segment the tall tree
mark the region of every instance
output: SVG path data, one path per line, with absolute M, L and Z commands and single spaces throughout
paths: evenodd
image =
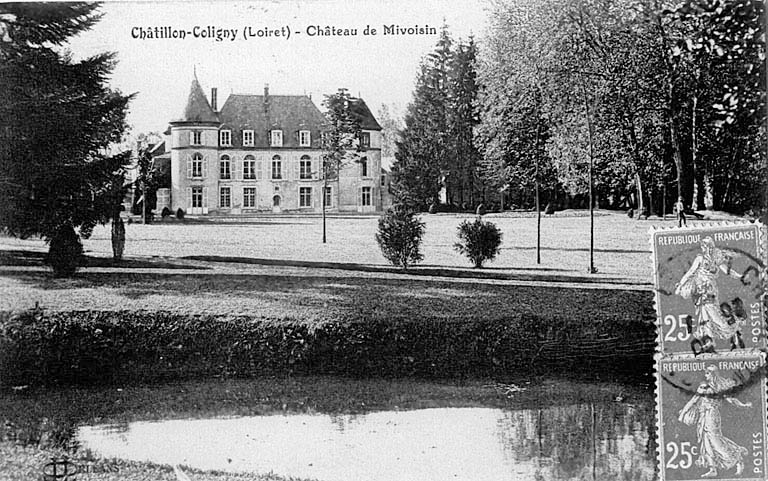
M 106 84 L 115 62 L 113 54 L 105 53 L 75 62 L 70 55 L 61 51 L 68 38 L 87 30 L 99 20 L 98 4 L 67 3 L 47 4 L 0 4 L 0 86 L 0 170 L 0 227 L 12 235 L 23 237 L 39 235 L 51 244 L 49 259 L 56 275 L 71 275 L 78 266 L 81 248 L 79 236 L 88 237 L 95 225 L 113 214 L 113 183 L 125 166 L 128 156 L 107 154 L 110 144 L 119 142 L 126 128 L 125 115 L 131 98 L 109 88 Z M 64 248 L 56 251 L 71 253 L 66 260 L 54 254 L 54 246 Z
M 397 200 L 419 210 L 439 201 L 439 193 L 451 162 L 449 147 L 449 134 L 447 114 L 448 107 L 449 71 L 452 60 L 452 40 L 444 24 L 435 50 L 423 58 L 417 79 L 412 101 L 407 107 L 401 139 L 397 142 L 396 160 L 392 168 L 393 180 L 392 185 Z
M 447 178 L 445 184 L 448 203 L 456 205 L 475 205 L 480 195 L 477 173 L 480 155 L 473 141 L 474 130 L 479 122 L 476 107 L 478 93 L 477 76 L 475 69 L 477 50 L 474 40 L 471 36 L 466 43 L 460 42 L 454 52 L 450 75 L 448 110 L 448 124 L 450 144 L 450 160 L 447 166 Z
M 322 143 L 323 148 L 321 172 L 323 181 L 322 202 L 322 215 L 323 227 L 322 242 L 326 243 L 327 238 L 326 231 L 326 194 L 329 182 L 337 180 L 342 167 L 347 163 L 360 160 L 359 152 L 361 145 L 360 140 L 361 128 L 359 119 L 354 113 L 352 104 L 354 100 L 346 89 L 341 88 L 334 94 L 326 95 L 323 104 L 326 110 L 325 115 L 327 124 L 326 130 L 323 134 Z

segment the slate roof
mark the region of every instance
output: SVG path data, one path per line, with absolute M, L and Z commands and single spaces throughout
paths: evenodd
M 167 153 L 153 158 L 152 163 L 152 170 L 159 174 L 158 181 L 158 188 L 172 188 L 171 169 L 171 158 L 170 153 Z
M 150 150 L 149 148 L 149 153 L 151 157 L 159 156 L 168 152 L 165 147 L 165 141 L 161 141 L 151 146 Z
M 242 130 L 254 130 L 254 147 L 269 147 L 269 141 L 268 133 L 272 130 L 283 130 L 283 147 L 299 147 L 298 134 L 299 130 L 309 130 L 311 134 L 311 143 L 313 148 L 320 148 L 320 134 L 325 125 L 325 118 L 309 97 L 296 95 L 267 95 L 268 102 L 265 107 L 265 95 L 253 95 L 233 94 L 228 97 L 219 114 L 219 119 L 223 129 L 229 128 L 232 132 L 232 147 L 242 146 Z
M 187 103 L 181 118 L 177 121 L 186 122 L 218 122 L 219 118 L 212 108 L 204 92 L 197 79 L 198 78 L 194 78 L 191 85 Z
M 232 130 L 232 148 L 242 147 L 242 130 L 254 130 L 254 148 L 265 148 L 270 146 L 269 130 L 283 130 L 283 147 L 299 147 L 298 131 L 309 130 L 311 134 L 311 148 L 320 148 L 321 133 L 327 125 L 324 116 L 308 96 L 300 95 L 260 95 L 230 94 L 218 113 L 213 110 L 198 80 L 193 78 L 186 106 L 181 118 L 173 122 L 203 122 L 220 123 L 220 128 Z M 362 130 L 382 130 L 368 107 L 362 99 L 356 98 L 351 101 L 351 111 L 359 118 Z
M 360 122 L 361 129 L 366 130 L 382 130 L 382 128 L 379 124 L 366 104 L 361 98 L 355 98 L 350 103 L 351 110 L 354 115 L 356 115 Z

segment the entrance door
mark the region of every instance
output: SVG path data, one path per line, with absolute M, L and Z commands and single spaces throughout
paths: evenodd
M 278 194 L 273 197 L 273 207 L 272 209 L 273 213 L 277 213 L 281 212 L 281 198 Z

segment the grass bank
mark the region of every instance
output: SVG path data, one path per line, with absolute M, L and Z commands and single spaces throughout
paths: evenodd
M 654 342 L 653 315 L 647 309 L 623 310 L 593 308 L 567 311 L 558 314 L 509 309 L 499 312 L 479 308 L 460 317 L 435 311 L 390 310 L 372 315 L 345 316 L 339 313 L 314 318 L 200 315 L 141 311 L 97 311 L 0 313 L 0 384 L 114 383 L 221 377 L 253 377 L 279 374 L 332 374 L 363 377 L 410 376 L 424 378 L 500 377 L 512 374 L 565 371 L 588 377 L 617 372 L 640 374 L 650 371 Z M 646 293 L 616 292 L 619 296 Z

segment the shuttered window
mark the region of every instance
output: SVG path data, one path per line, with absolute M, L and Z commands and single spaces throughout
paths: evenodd
M 279 180 L 283 178 L 282 169 L 282 162 L 280 156 L 276 155 L 272 158 L 271 169 L 271 178 L 275 180 Z
M 246 155 L 243 161 L 243 179 L 256 179 L 256 161 L 254 157 L 250 155 Z
M 202 178 L 204 170 L 204 160 L 202 154 L 196 153 L 192 156 L 191 167 L 191 177 L 196 178 Z
M 222 155 L 220 159 L 220 178 L 223 180 L 227 180 L 231 179 L 231 166 L 230 157 L 227 155 Z
M 309 156 L 305 155 L 300 158 L 300 176 L 299 178 L 303 180 L 312 179 L 313 175 L 312 174 L 312 162 Z

